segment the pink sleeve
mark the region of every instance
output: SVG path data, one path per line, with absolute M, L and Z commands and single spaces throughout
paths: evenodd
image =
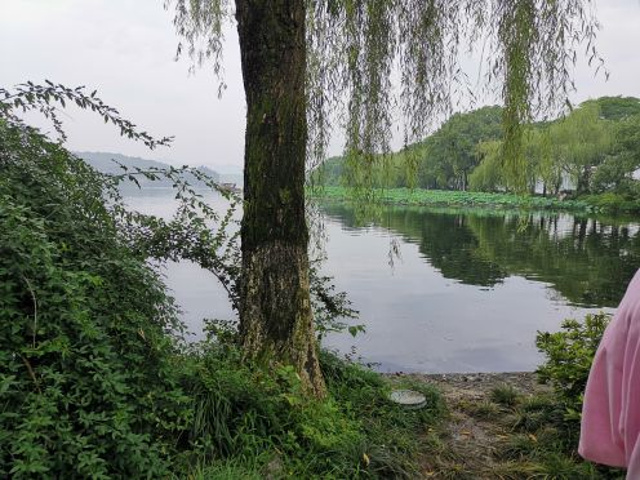
M 640 478 L 640 391 L 640 271 L 631 282 L 614 318 L 606 330 L 595 357 L 586 387 L 583 408 L 579 452 L 585 459 L 608 465 L 629 468 L 627 478 Z

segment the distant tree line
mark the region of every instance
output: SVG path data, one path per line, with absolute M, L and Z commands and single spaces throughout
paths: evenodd
M 509 185 L 522 184 L 529 192 L 556 196 L 567 190 L 579 195 L 609 193 L 635 197 L 640 196 L 640 184 L 632 175 L 640 166 L 640 100 L 632 97 L 603 97 L 586 101 L 561 118 L 528 124 L 523 135 L 525 163 L 517 172 L 504 168 L 506 153 L 504 146 L 502 125 L 503 109 L 498 106 L 488 106 L 466 113 L 455 113 L 435 132 L 423 140 L 387 156 L 379 165 L 374 173 L 376 186 L 390 188 L 411 186 L 427 189 L 487 191 L 510 191 Z M 327 160 L 311 177 L 326 184 L 335 185 L 343 182 L 343 157 L 334 157 Z M 519 178 L 508 178 L 516 174 Z

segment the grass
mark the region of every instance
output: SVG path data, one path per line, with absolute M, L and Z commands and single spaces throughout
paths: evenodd
M 457 400 L 447 408 L 441 394 L 430 384 L 414 377 L 388 378 L 325 352 L 320 354 L 329 392 L 327 399 L 319 401 L 301 396 L 299 381 L 293 372 L 285 367 L 249 368 L 241 362 L 239 352 L 232 346 L 214 345 L 188 359 L 185 374 L 189 388 L 194 394 L 194 418 L 190 441 L 196 446 L 176 459 L 176 477 L 197 480 L 315 478 L 329 479 L 386 478 L 418 478 L 465 479 L 488 478 L 519 479 L 622 479 L 623 471 L 598 467 L 581 459 L 576 452 L 575 423 L 567 423 L 561 407 L 550 392 L 526 396 L 507 383 L 495 386 L 478 399 L 477 392 Z M 392 387 L 419 390 L 427 399 L 427 407 L 417 410 L 405 409 L 390 402 L 387 397 Z
M 519 395 L 518 391 L 512 386 L 507 384 L 503 384 L 493 388 L 490 393 L 490 399 L 497 404 L 503 406 L 507 407 L 511 407 L 515 406 L 518 401 Z
M 637 212 L 640 208 L 640 201 L 620 200 L 613 201 L 610 194 L 594 195 L 580 199 L 572 199 L 560 200 L 554 197 L 545 197 L 538 195 L 518 195 L 506 193 L 471 192 L 397 188 L 389 189 L 379 189 L 368 193 L 368 199 L 374 202 L 384 204 L 419 206 L 486 207 L 506 209 L 543 210 L 562 210 L 588 213 L 611 212 Z M 326 186 L 320 189 L 313 190 L 311 195 L 334 200 L 351 200 L 357 197 L 357 193 L 350 188 L 337 186 Z
M 556 390 L 537 388 L 533 382 L 503 380 L 476 385 L 441 384 L 447 399 L 429 382 L 418 376 L 386 377 L 322 351 L 321 362 L 329 393 L 324 400 L 309 399 L 302 394 L 300 381 L 291 368 L 277 365 L 250 366 L 241 361 L 241 354 L 232 342 L 209 343 L 184 359 L 184 385 L 193 400 L 190 432 L 185 432 L 184 441 L 190 445 L 175 456 L 175 478 L 204 479 L 313 479 L 406 478 L 473 479 L 486 478 L 517 479 L 623 479 L 624 471 L 594 465 L 581 459 L 577 453 L 578 425 L 576 418 L 567 415 L 566 403 Z M 389 401 L 388 396 L 392 388 L 419 390 L 427 398 L 426 407 L 417 410 L 405 409 Z
M 344 361 L 327 352 L 320 354 L 329 393 L 327 398 L 320 401 L 302 396 L 300 383 L 294 372 L 285 367 L 249 368 L 241 362 L 239 353 L 232 346 L 214 345 L 189 360 L 185 378 L 194 397 L 194 423 L 188 439 L 196 446 L 176 460 L 176 477 L 199 479 L 266 478 L 416 478 L 421 476 L 420 455 L 430 449 L 429 440 L 422 434 L 435 427 L 444 417 L 444 404 L 437 389 L 423 383 L 405 383 L 404 387 L 418 390 L 426 396 L 428 405 L 418 410 L 409 410 L 387 400 L 391 387 L 384 377 L 357 365 Z
M 501 414 L 502 410 L 499 405 L 491 401 L 486 400 L 483 400 L 469 404 L 465 409 L 470 412 L 473 417 L 480 419 L 486 420 L 490 420 L 498 418 Z
M 612 479 L 625 478 L 621 470 L 597 466 L 581 459 L 577 453 L 577 438 L 566 429 L 573 429 L 573 424 L 568 425 L 564 421 L 563 413 L 551 395 L 547 393 L 528 397 L 524 397 L 511 388 L 505 386 L 494 389 L 490 393 L 493 401 L 500 405 L 506 414 L 500 418 L 499 423 L 505 433 L 504 439 L 497 444 L 495 455 L 499 468 L 504 478 L 581 479 Z
M 506 383 L 482 390 L 475 388 L 459 388 L 455 384 L 444 389 L 450 405 L 449 418 L 427 434 L 430 461 L 426 477 L 442 479 L 564 479 L 571 480 L 586 479 L 624 479 L 624 471 L 594 465 L 581 459 L 577 453 L 576 423 L 567 422 L 561 406 L 553 393 L 542 389 L 523 394 L 511 385 Z

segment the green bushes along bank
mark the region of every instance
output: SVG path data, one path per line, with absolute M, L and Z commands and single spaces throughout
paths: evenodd
M 366 193 L 367 200 L 384 204 L 417 206 L 491 207 L 491 208 L 537 210 L 562 210 L 580 213 L 634 213 L 640 211 L 640 201 L 628 199 L 624 196 L 611 193 L 563 199 L 536 195 L 520 195 L 505 193 L 471 192 L 452 190 L 434 190 L 398 188 L 378 189 Z M 350 201 L 357 198 L 358 193 L 348 187 L 327 186 L 313 188 L 310 192 L 312 197 L 331 200 Z

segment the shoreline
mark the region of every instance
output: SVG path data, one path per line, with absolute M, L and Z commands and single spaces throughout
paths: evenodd
M 533 478 L 537 472 L 543 477 L 557 467 L 545 465 L 547 454 L 552 461 L 560 451 L 552 447 L 538 459 L 528 454 L 538 447 L 538 435 L 545 435 L 534 428 L 527 430 L 516 426 L 528 419 L 542 418 L 538 412 L 528 413 L 519 406 L 528 404 L 534 405 L 552 397 L 552 390 L 550 386 L 538 383 L 536 372 L 494 372 L 489 373 L 407 374 L 393 374 L 389 376 L 389 382 L 401 384 L 403 380 L 409 379 L 413 382 L 422 382 L 436 388 L 441 394 L 447 413 L 439 425 L 429 428 L 424 434 L 429 444 L 437 446 L 436 453 L 428 451 L 421 457 L 421 468 L 424 478 L 455 478 L 481 480 L 489 480 L 497 478 Z M 515 447 L 519 453 L 513 458 L 509 454 Z
M 371 203 L 383 205 L 396 206 L 471 208 L 479 208 L 519 211 L 565 212 L 574 214 L 591 215 L 632 216 L 640 211 L 640 202 L 621 198 L 612 199 L 603 195 L 592 195 L 579 198 L 568 198 L 553 196 L 543 196 L 539 194 L 531 194 L 519 195 L 511 193 L 481 192 L 471 191 L 412 189 L 404 187 L 373 189 L 372 194 L 368 199 Z M 310 198 L 328 201 L 336 201 L 345 202 L 353 201 L 355 197 L 350 187 L 332 186 L 325 186 L 315 192 L 312 188 L 309 192 Z
M 435 374 L 413 373 L 393 373 L 381 374 L 392 382 L 396 379 L 409 379 L 434 385 L 440 389 L 445 397 L 453 398 L 462 396 L 483 398 L 496 387 L 507 385 L 511 386 L 524 395 L 533 395 L 552 391 L 550 387 L 538 381 L 536 372 L 515 372 L 470 373 L 453 373 Z

